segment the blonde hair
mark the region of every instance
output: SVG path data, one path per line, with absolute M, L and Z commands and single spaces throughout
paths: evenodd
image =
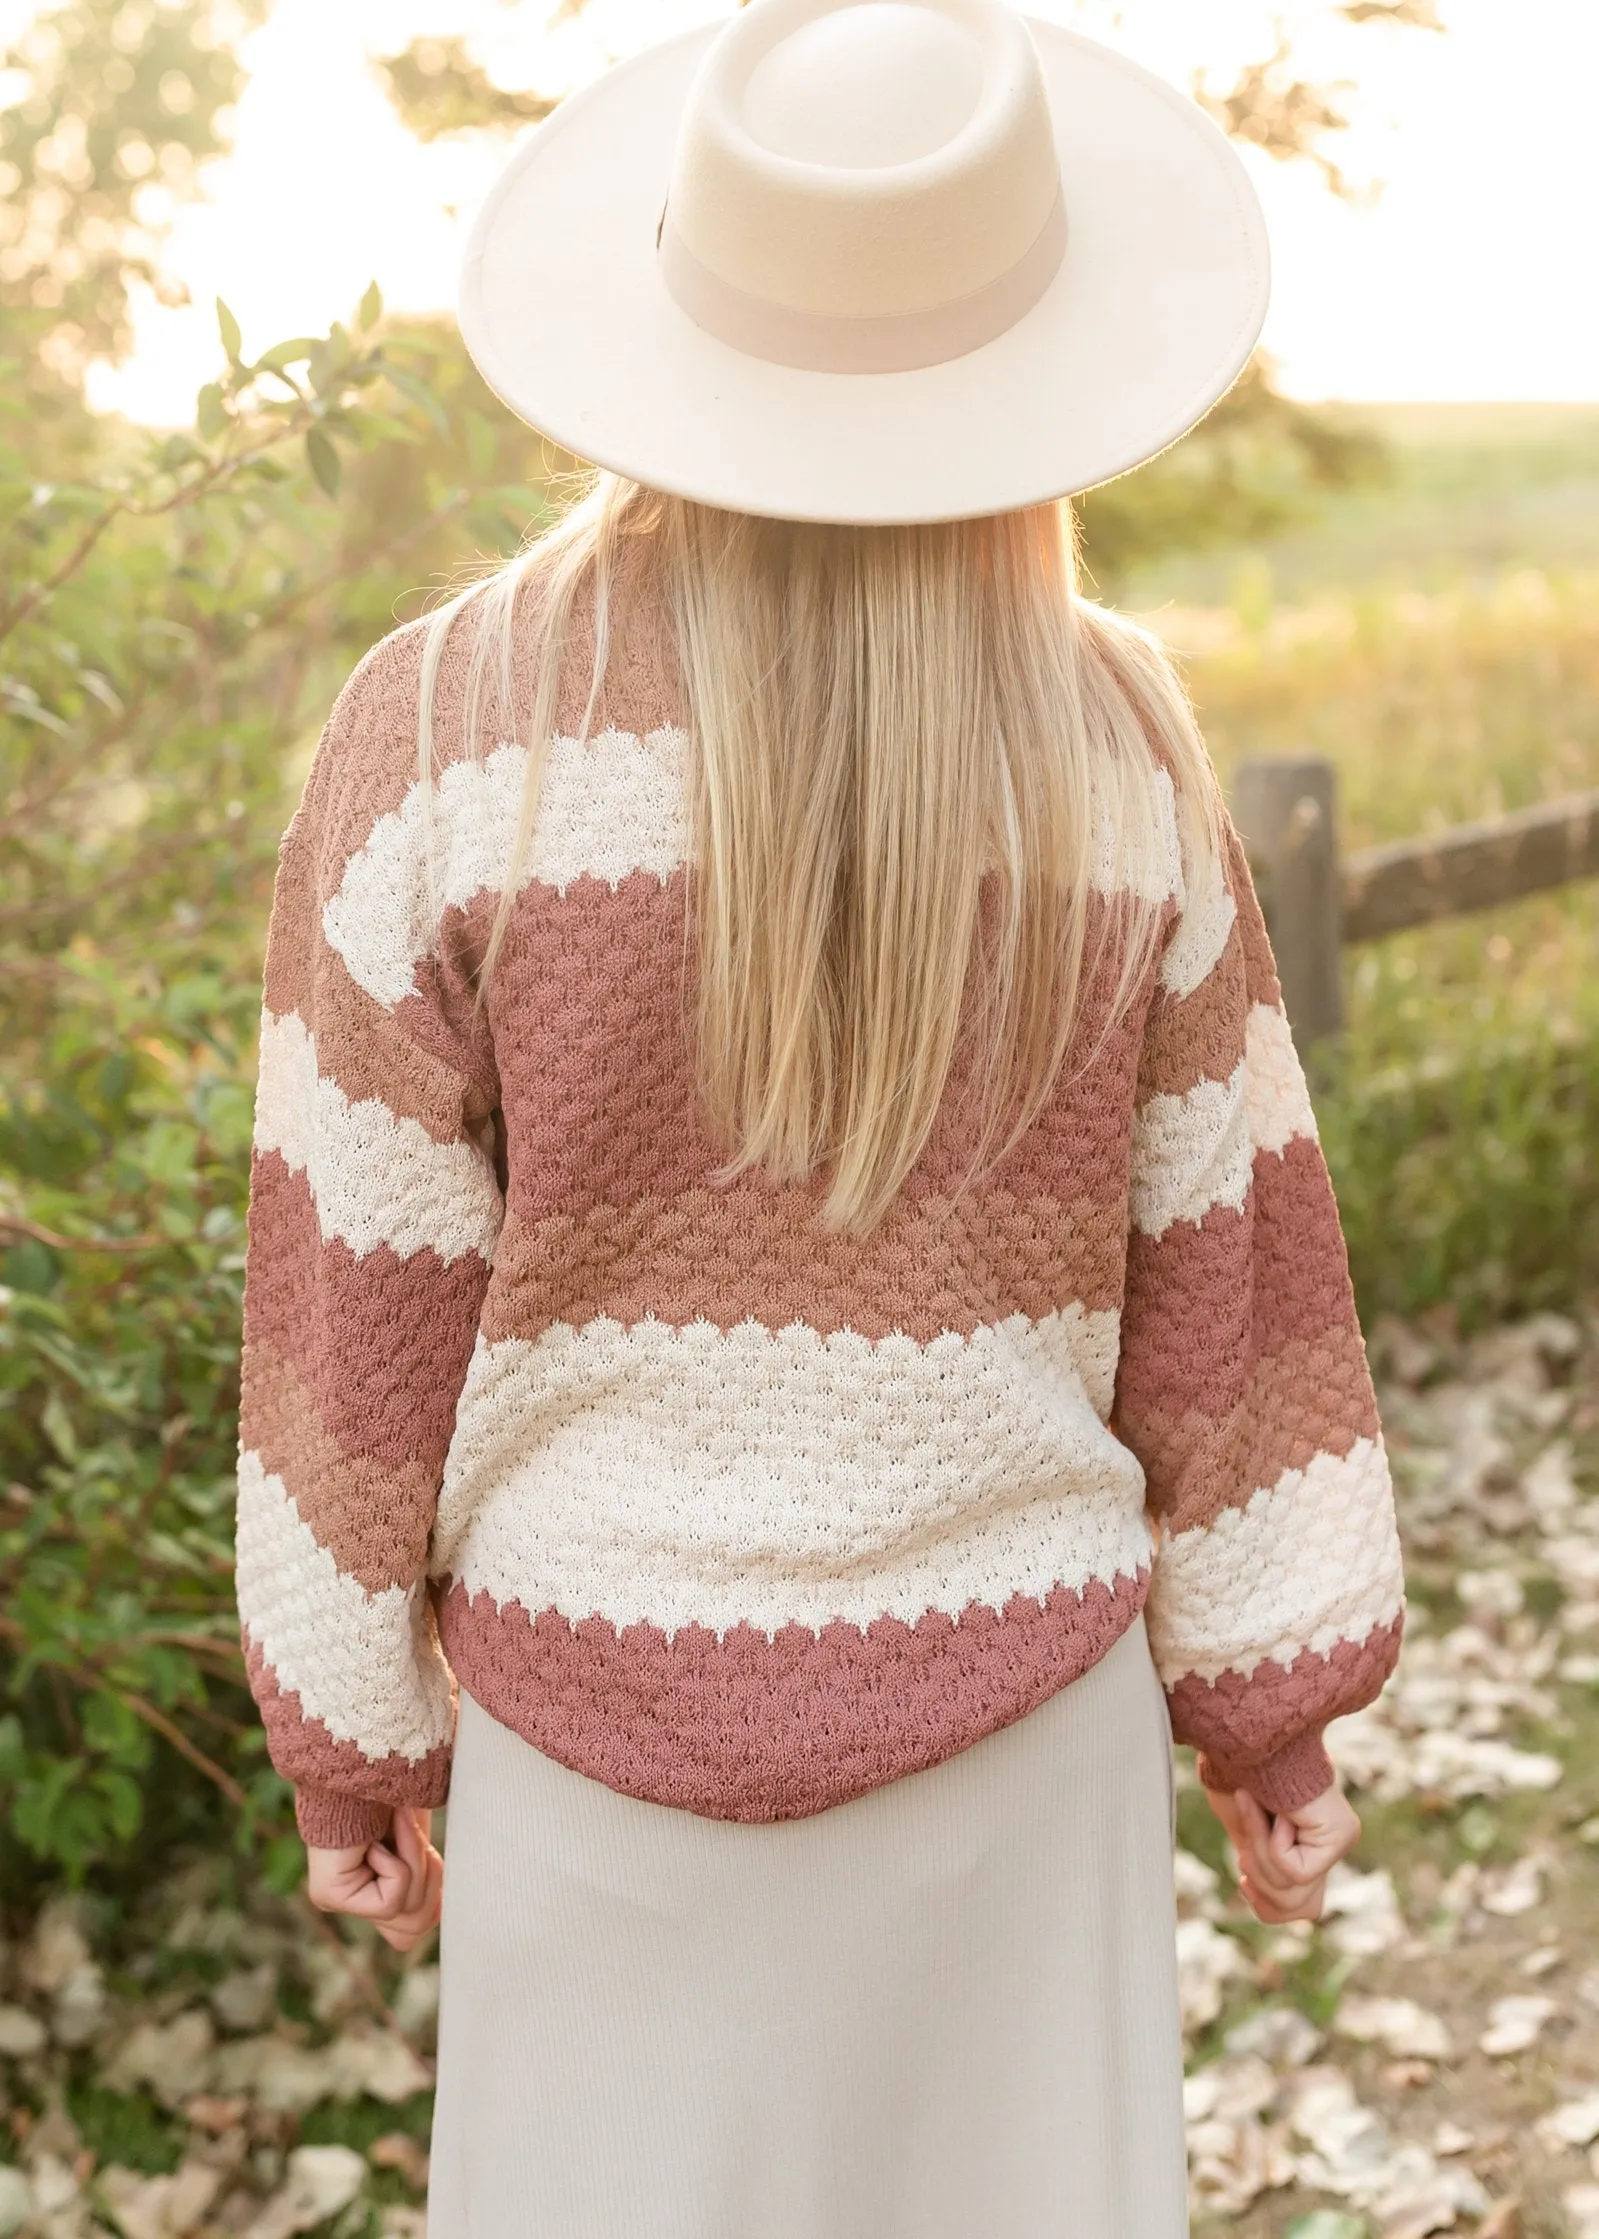
M 461 717 L 468 753 L 484 750 L 487 706 L 529 752 L 517 834 L 479 978 L 480 999 L 496 964 L 528 855 L 562 686 L 561 652 L 581 606 L 592 613 L 593 659 L 579 737 L 587 737 L 600 704 L 617 618 L 618 563 L 629 540 L 650 539 L 667 590 L 688 719 L 697 960 L 692 1007 L 700 1097 L 709 1125 L 731 1148 L 721 1182 L 754 1167 L 789 1183 L 830 1167 L 823 1221 L 861 1234 L 876 1225 L 927 1143 L 967 1031 L 979 1056 L 976 1146 L 961 1189 L 1000 1162 L 1056 1085 L 1090 976 L 1112 963 L 1115 977 L 1095 1048 L 1126 1018 L 1156 957 L 1161 887 L 1138 868 L 1169 863 L 1172 793 L 1188 871 L 1221 848 L 1220 796 L 1186 696 L 1157 640 L 1079 596 L 1071 511 L 1063 505 L 928 526 L 865 528 L 788 523 L 703 507 L 603 473 L 555 526 L 432 616 L 422 662 L 419 758 L 424 789 L 434 780 L 433 701 L 439 663 L 453 622 L 477 608 Z M 525 725 L 515 723 L 516 658 L 531 657 L 535 683 Z

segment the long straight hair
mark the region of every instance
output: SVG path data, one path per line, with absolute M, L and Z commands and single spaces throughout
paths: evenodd
M 1155 638 L 1080 596 L 1072 516 L 1065 504 L 928 526 L 870 528 L 786 523 L 702 506 L 602 473 L 555 525 L 432 615 L 422 658 L 418 749 L 424 791 L 435 779 L 434 702 L 439 663 L 455 620 L 476 609 L 460 719 L 469 754 L 512 739 L 528 750 L 517 834 L 479 974 L 480 1000 L 495 969 L 527 862 L 563 683 L 562 652 L 580 614 L 594 646 L 580 739 L 595 722 L 616 627 L 620 558 L 646 539 L 674 634 L 690 742 L 692 1026 L 702 1111 L 728 1151 L 720 1182 L 757 1167 L 779 1182 L 828 1173 L 823 1222 L 862 1235 L 877 1224 L 926 1146 L 967 1034 L 975 1060 L 975 1145 L 961 1190 L 993 1168 L 1038 1115 L 1057 1084 L 1092 976 L 1107 978 L 1094 1049 L 1125 1019 L 1156 959 L 1164 882 L 1146 871 L 1170 861 L 1174 815 L 1188 877 L 1221 853 L 1220 795 L 1185 692 Z M 528 660 L 534 680 L 525 720 L 516 716 L 515 673 Z

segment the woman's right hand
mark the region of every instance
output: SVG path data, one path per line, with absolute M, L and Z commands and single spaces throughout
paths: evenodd
M 390 1843 L 343 1849 L 308 1848 L 308 1896 L 320 1911 L 343 1913 L 372 1921 L 385 1941 L 398 1951 L 408 1952 L 438 1925 L 442 1902 L 443 1858 L 430 1842 L 431 1812 L 403 1806 L 394 1812 Z
M 1260 1921 L 1274 1924 L 1322 1918 L 1328 1871 L 1356 1845 L 1361 1832 L 1361 1821 L 1336 1781 L 1318 1797 L 1291 1812 L 1271 1814 L 1245 1789 L 1228 1792 L 1205 1788 L 1206 1798 L 1234 1844 L 1240 1890 Z

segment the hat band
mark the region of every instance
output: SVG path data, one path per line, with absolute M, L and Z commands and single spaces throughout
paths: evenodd
M 679 307 L 701 328 L 746 355 L 804 370 L 844 373 L 900 372 L 946 362 L 981 347 L 1012 327 L 1041 299 L 1060 267 L 1068 237 L 1064 204 L 1058 191 L 1041 231 L 1019 260 L 985 285 L 949 302 L 909 312 L 858 315 L 815 313 L 780 305 L 740 288 L 711 271 L 682 240 L 667 211 L 663 216 L 658 245 L 662 278 Z

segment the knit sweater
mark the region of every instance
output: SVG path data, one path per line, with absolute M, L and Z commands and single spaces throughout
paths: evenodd
M 759 1822 L 808 1815 L 960 1751 L 1069 1685 L 1144 1612 L 1175 1740 L 1197 1745 L 1201 1778 L 1290 1810 L 1328 1786 L 1325 1724 L 1374 1698 L 1397 1660 L 1405 1603 L 1391 1483 L 1333 1195 L 1250 874 L 1235 831 L 1207 876 L 1188 861 L 1171 798 L 1159 859 L 1126 870 L 1163 917 L 1158 954 L 1131 1009 L 1098 1050 L 1116 959 L 1088 978 L 1061 1081 L 1037 1120 L 979 1184 L 956 1194 L 973 1146 L 953 1078 L 931 1139 L 880 1225 L 862 1238 L 820 1225 L 825 1180 L 713 1179 L 727 1152 L 701 1122 L 682 990 L 692 867 L 683 710 L 660 619 L 623 630 L 588 739 L 555 737 L 506 943 L 480 1010 L 473 982 L 515 840 L 525 750 L 471 751 L 460 724 L 468 614 L 438 673 L 439 773 L 428 812 L 415 778 L 421 625 L 399 629 L 368 655 L 338 698 L 281 853 L 266 966 L 246 1280 L 238 1512 L 238 1596 L 250 1679 L 307 1842 L 340 1847 L 380 1838 L 395 1806 L 445 1800 L 457 1685 L 542 1752 L 620 1791 L 714 1817 Z M 1109 907 L 1112 849 L 1101 845 L 1092 910 Z

